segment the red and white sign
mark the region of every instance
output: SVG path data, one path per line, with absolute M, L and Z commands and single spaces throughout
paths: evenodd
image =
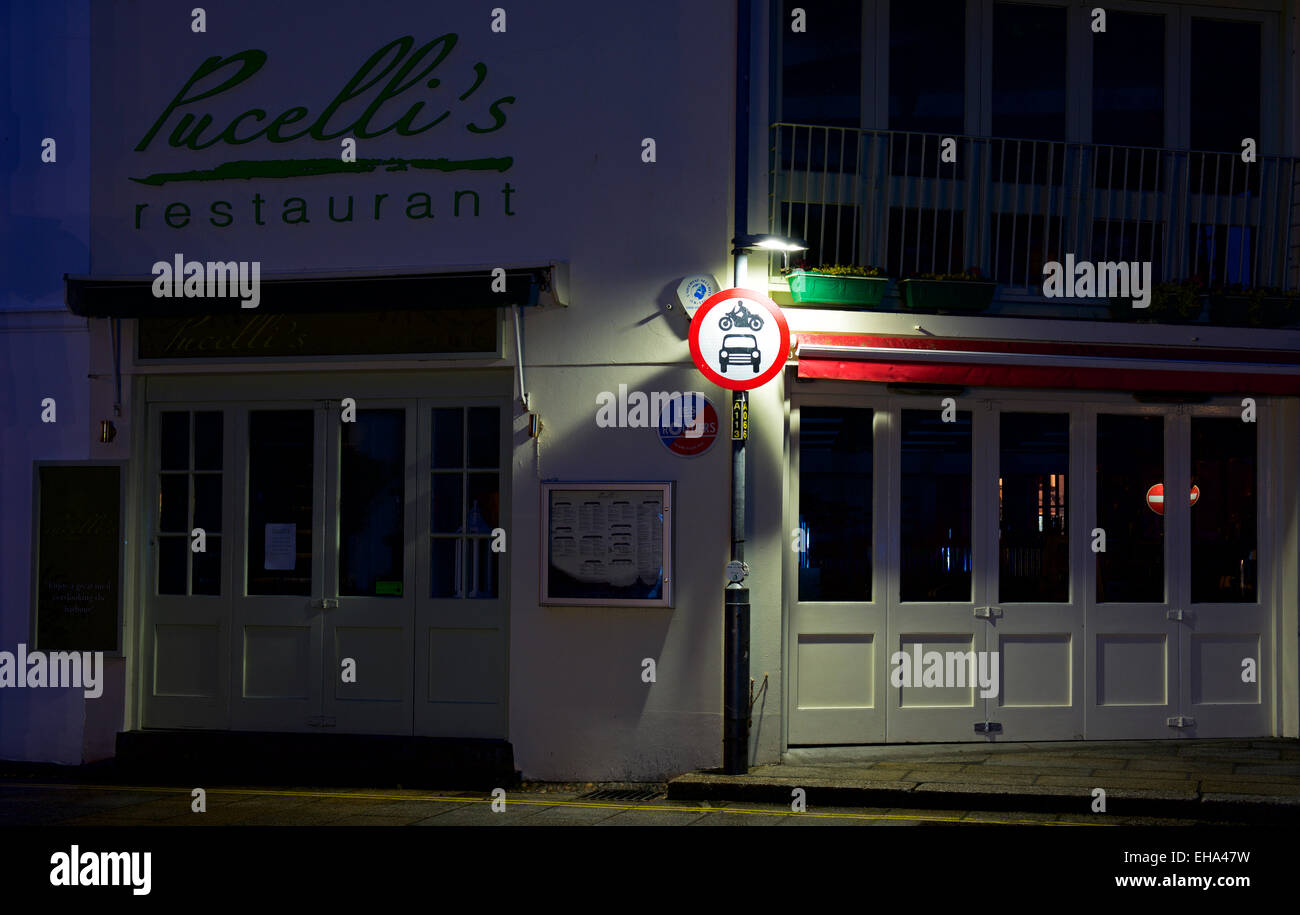
M 1149 488 L 1146 495 L 1147 506 L 1156 513 L 1162 515 L 1164 514 L 1164 488 L 1162 483 L 1158 483 Z M 1198 502 L 1200 495 L 1199 486 L 1193 485 L 1189 495 L 1189 505 L 1193 506 Z
M 768 383 L 779 373 L 787 360 L 790 347 L 790 333 L 787 321 L 777 305 L 759 292 L 731 287 L 714 294 L 704 301 L 695 313 L 690 328 L 689 343 L 693 361 L 705 377 L 722 387 L 732 390 L 750 390 Z
M 709 451 L 718 436 L 718 416 L 712 404 L 705 398 L 700 398 L 703 404 L 702 429 L 693 437 L 690 433 L 695 420 L 693 413 L 695 398 L 687 393 L 682 398 L 682 416 L 675 416 L 671 406 L 664 407 L 658 420 L 658 434 L 665 447 L 674 454 L 691 457 L 700 455 Z

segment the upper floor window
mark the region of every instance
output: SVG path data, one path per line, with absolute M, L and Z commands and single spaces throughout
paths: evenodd
M 890 7 L 889 52 L 889 129 L 896 130 L 956 134 L 964 133 L 966 0 L 892 0 Z
M 1243 137 L 1259 139 L 1261 79 L 1260 75 L 1261 31 L 1259 22 L 1218 20 L 1196 17 L 1191 20 L 1190 95 L 1190 148 L 1198 150 L 1241 153 Z
M 1165 16 L 1112 10 L 1107 12 L 1107 31 L 1093 34 L 1092 127 L 1093 141 L 1098 144 L 1144 147 L 1160 147 L 1164 145 L 1165 103 Z
M 783 0 L 781 5 L 783 41 L 780 120 L 787 122 L 842 127 L 859 127 L 862 92 L 862 4 L 840 0 Z M 805 31 L 795 32 L 790 29 L 795 8 L 803 9 Z
M 1065 140 L 1066 118 L 1067 9 L 1063 7 L 1033 6 L 1009 3 L 995 3 L 993 10 L 992 94 L 992 132 L 994 136 L 1051 140 Z

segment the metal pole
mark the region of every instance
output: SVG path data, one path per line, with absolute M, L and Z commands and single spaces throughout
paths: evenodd
M 749 591 L 738 582 L 731 582 L 724 589 L 724 708 L 723 769 L 725 774 L 744 774 L 748 772 L 749 632 Z M 748 167 L 750 36 L 750 0 L 738 0 L 735 147 L 735 209 L 734 232 L 738 239 L 748 233 Z M 732 441 L 731 520 L 731 560 L 743 563 L 746 523 L 745 482 L 745 438 Z M 734 263 L 733 286 L 741 287 L 743 273 L 747 273 L 747 255 L 738 248 L 733 251 Z M 733 391 L 733 406 L 748 399 L 746 392 Z

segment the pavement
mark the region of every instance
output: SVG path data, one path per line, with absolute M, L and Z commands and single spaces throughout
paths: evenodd
M 525 783 L 505 786 L 504 808 L 489 790 L 432 790 L 423 788 L 201 783 L 189 786 L 142 781 L 113 766 L 55 767 L 31 764 L 0 765 L 0 826 L 151 826 L 240 825 L 290 826 L 627 825 L 961 825 L 1006 824 L 1069 826 L 1300 823 L 1300 741 L 1261 739 L 912 745 L 790 750 L 781 764 L 757 766 L 739 777 L 706 770 L 680 775 L 667 783 Z M 193 811 L 193 786 L 205 789 L 206 811 Z M 1105 809 L 1098 810 L 1097 788 L 1105 791 Z M 795 802 L 795 789 L 803 789 L 803 807 Z
M 1197 825 L 1197 820 L 981 810 L 932 810 L 904 807 L 811 807 L 805 812 L 793 813 L 790 804 L 717 800 L 672 801 L 663 797 L 663 785 L 633 786 L 659 796 L 643 801 L 598 800 L 584 797 L 604 785 L 526 785 L 508 792 L 504 809 L 493 809 L 493 798 L 484 792 L 435 792 L 405 789 L 343 789 L 250 787 L 206 788 L 206 812 L 194 812 L 191 789 L 179 787 L 0 781 L 0 827 L 47 826 L 72 827 L 324 826 L 756 826 L 823 825 L 852 826 L 1027 825 L 1083 828 L 1126 825 Z
M 1077 815 L 1093 812 L 1099 787 L 1105 792 L 1107 814 L 1222 822 L 1300 821 L 1300 742 L 1291 739 L 1193 740 L 901 745 L 848 748 L 809 748 L 788 750 L 781 764 L 756 766 L 745 775 L 726 775 L 715 769 L 687 773 L 668 782 L 669 800 L 723 800 L 790 804 L 794 789 L 803 788 L 808 808 L 846 805 L 951 810 L 1023 811 Z

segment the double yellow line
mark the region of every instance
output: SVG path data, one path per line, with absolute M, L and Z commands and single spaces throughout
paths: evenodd
M 795 813 L 783 810 L 767 810 L 733 807 L 705 807 L 614 803 L 520 797 L 516 795 L 508 798 L 508 804 L 550 807 L 568 807 L 633 811 L 676 812 L 703 814 L 719 813 L 840 820 L 874 820 L 995 825 L 1099 826 L 1106 825 L 1100 822 L 1047 821 L 1026 819 L 976 819 L 957 816 L 902 814 L 870 814 L 835 812 L 811 812 Z M 213 788 L 204 790 L 208 796 L 287 797 L 353 800 L 382 800 L 404 802 L 427 802 L 473 804 L 492 803 L 492 797 L 458 797 L 438 795 L 390 795 L 386 794 Z M 139 793 L 192 795 L 192 789 L 169 787 L 55 784 L 37 783 L 11 783 L 0 787 L 52 790 L 115 791 Z

